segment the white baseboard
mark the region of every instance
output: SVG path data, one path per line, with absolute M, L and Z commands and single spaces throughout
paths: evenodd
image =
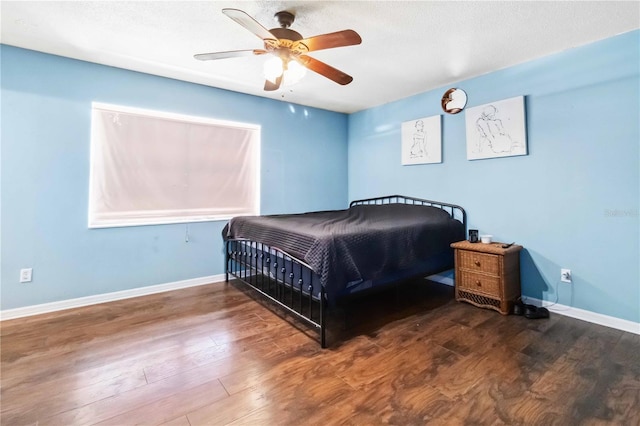
M 537 306 L 542 306 L 547 308 L 551 312 L 589 322 L 624 331 L 640 335 L 640 323 L 609 316 L 581 309 L 529 297 L 523 297 L 527 302 Z
M 69 309 L 114 301 L 191 287 L 220 282 L 224 281 L 226 275 L 221 274 L 191 279 L 109 293 L 35 305 L 0 311 L 0 321 L 14 319 Z M 527 302 L 539 306 L 547 307 L 551 312 L 589 322 L 640 335 L 640 323 L 626 320 L 551 302 L 524 296 Z M 434 275 L 428 279 L 449 285 L 453 285 L 453 278 L 444 276 Z
M 125 299 L 169 291 L 208 284 L 224 281 L 226 275 L 221 274 L 167 283 L 96 295 L 41 304 L 0 311 L 0 321 L 8 320 L 75 308 Z

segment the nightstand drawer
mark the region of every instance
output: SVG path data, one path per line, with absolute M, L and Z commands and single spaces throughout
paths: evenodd
M 500 298 L 500 278 L 489 276 L 482 274 L 463 271 L 459 271 L 459 276 L 456 277 L 456 285 L 461 288 L 466 289 L 475 293 L 481 293 L 499 298 Z
M 495 275 L 499 275 L 500 271 L 500 260 L 498 255 L 488 254 L 471 251 L 466 251 L 460 250 L 458 252 L 460 263 L 459 267 L 465 269 L 472 271 L 477 271 Z

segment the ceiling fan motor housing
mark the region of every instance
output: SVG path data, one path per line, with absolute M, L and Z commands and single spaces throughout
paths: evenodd
M 296 31 L 285 28 L 275 28 L 269 30 L 273 35 L 279 39 L 284 39 L 293 41 L 297 41 L 303 39 L 302 35 Z
M 302 53 L 306 53 L 308 49 L 303 43 L 295 43 L 303 39 L 302 35 L 296 31 L 285 28 L 276 28 L 268 30 L 278 39 L 274 40 L 264 40 L 264 45 L 266 50 L 284 59 L 288 60 L 292 55 L 297 56 Z

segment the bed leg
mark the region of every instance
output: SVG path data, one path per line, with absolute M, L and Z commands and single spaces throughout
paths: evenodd
M 225 282 L 228 283 L 229 281 L 229 260 L 230 262 L 229 249 L 230 241 L 226 241 L 225 248 Z
M 325 302 L 326 304 L 324 288 L 322 288 L 320 295 L 320 332 L 321 348 L 324 349 L 327 347 L 326 342 L 326 338 L 325 309 Z

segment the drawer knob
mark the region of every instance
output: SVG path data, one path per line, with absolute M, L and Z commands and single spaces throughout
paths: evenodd
M 474 262 L 476 266 L 480 266 L 481 264 L 479 260 L 475 260 Z
M 481 282 L 480 280 L 476 280 L 476 285 L 479 287 L 481 287 Z

